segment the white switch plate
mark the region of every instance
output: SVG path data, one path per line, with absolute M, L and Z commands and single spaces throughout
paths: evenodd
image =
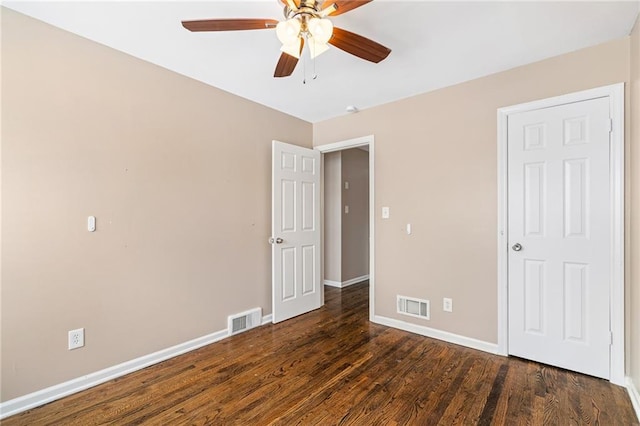
M 350 182 L 346 181 L 344 183 L 344 189 L 347 190 L 349 189 L 349 183 Z
M 344 210 L 345 210 L 345 214 L 348 214 L 349 212 L 349 206 L 347 205 L 345 205 Z
M 87 223 L 87 227 L 89 232 L 94 232 L 96 229 L 96 220 L 95 216 L 89 216 L 88 219 Z
M 452 299 L 450 298 L 443 298 L 443 311 L 448 312 L 452 312 Z
M 412 227 L 410 223 L 406 225 L 406 231 L 407 235 L 410 235 L 412 232 Z
M 388 219 L 390 216 L 390 211 L 389 207 L 382 207 L 382 219 Z

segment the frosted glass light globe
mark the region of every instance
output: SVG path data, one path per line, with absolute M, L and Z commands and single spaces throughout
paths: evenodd
M 307 28 L 309 32 L 318 43 L 327 43 L 331 38 L 333 30 L 333 25 L 330 19 L 310 18 L 307 23 Z
M 301 22 L 297 19 L 290 19 L 285 21 L 279 22 L 276 27 L 276 34 L 278 38 L 283 45 L 290 45 L 295 43 L 299 36 L 301 27 Z

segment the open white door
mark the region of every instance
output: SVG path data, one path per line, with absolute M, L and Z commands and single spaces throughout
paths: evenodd
M 320 219 L 320 152 L 305 148 L 273 140 L 272 160 L 272 320 L 276 323 L 319 308 L 322 302 L 322 293 L 320 260 L 321 246 Z

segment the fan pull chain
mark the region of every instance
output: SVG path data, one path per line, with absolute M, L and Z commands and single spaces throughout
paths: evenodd
M 302 57 L 303 67 L 303 84 L 306 84 L 306 55 L 304 55 L 304 52 L 302 52 L 301 57 Z M 307 44 L 308 46 L 308 43 L 304 43 Z
M 313 58 L 311 58 L 313 70 L 313 75 L 312 79 L 315 80 L 317 79 L 316 68 L 316 57 L 315 53 L 317 53 L 314 51 L 313 53 L 314 53 Z M 308 42 L 309 49 L 310 54 L 311 52 L 311 48 L 312 44 L 310 44 Z M 314 48 L 315 49 L 315 45 L 314 46 L 313 44 Z
M 308 36 L 305 36 L 306 44 L 309 55 L 309 59 L 311 62 L 312 70 L 312 80 L 316 80 L 318 76 L 316 72 L 316 62 L 315 57 L 311 58 L 311 51 L 312 45 L 308 41 Z M 303 71 L 303 84 L 306 84 L 307 80 L 306 67 L 307 69 L 307 55 L 301 54 L 302 63 Z
M 317 77 L 316 68 L 316 59 L 314 58 L 312 59 L 313 67 L 313 80 L 316 80 L 318 76 Z

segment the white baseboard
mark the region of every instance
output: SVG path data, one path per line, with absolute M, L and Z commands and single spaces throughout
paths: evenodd
M 80 377 L 13 399 L 0 403 L 0 420 L 13 415 L 48 403 L 87 389 L 111 380 L 142 369 L 147 367 L 229 337 L 228 330 L 225 329 L 147 355 Z M 272 322 L 272 314 L 262 317 L 262 325 Z
M 366 275 L 361 276 L 345 281 L 342 282 L 342 288 L 352 285 L 368 280 L 369 280 L 370 276 L 368 274 Z
M 369 274 L 365 275 L 341 282 L 337 281 L 328 280 L 324 280 L 324 285 L 330 286 L 333 287 L 342 288 L 359 283 L 364 281 L 369 280 L 370 276 L 368 275 Z
M 376 315 L 373 318 L 373 322 L 395 328 L 455 344 L 482 351 L 494 354 L 498 354 L 498 344 L 491 343 L 467 337 L 436 329 L 382 316 Z
M 272 322 L 272 314 L 268 314 L 268 315 L 263 316 L 261 325 L 264 325 Z
M 637 420 L 640 421 L 640 394 L 637 388 L 630 377 L 626 376 L 626 387 L 628 392 L 634 409 L 636 413 Z

